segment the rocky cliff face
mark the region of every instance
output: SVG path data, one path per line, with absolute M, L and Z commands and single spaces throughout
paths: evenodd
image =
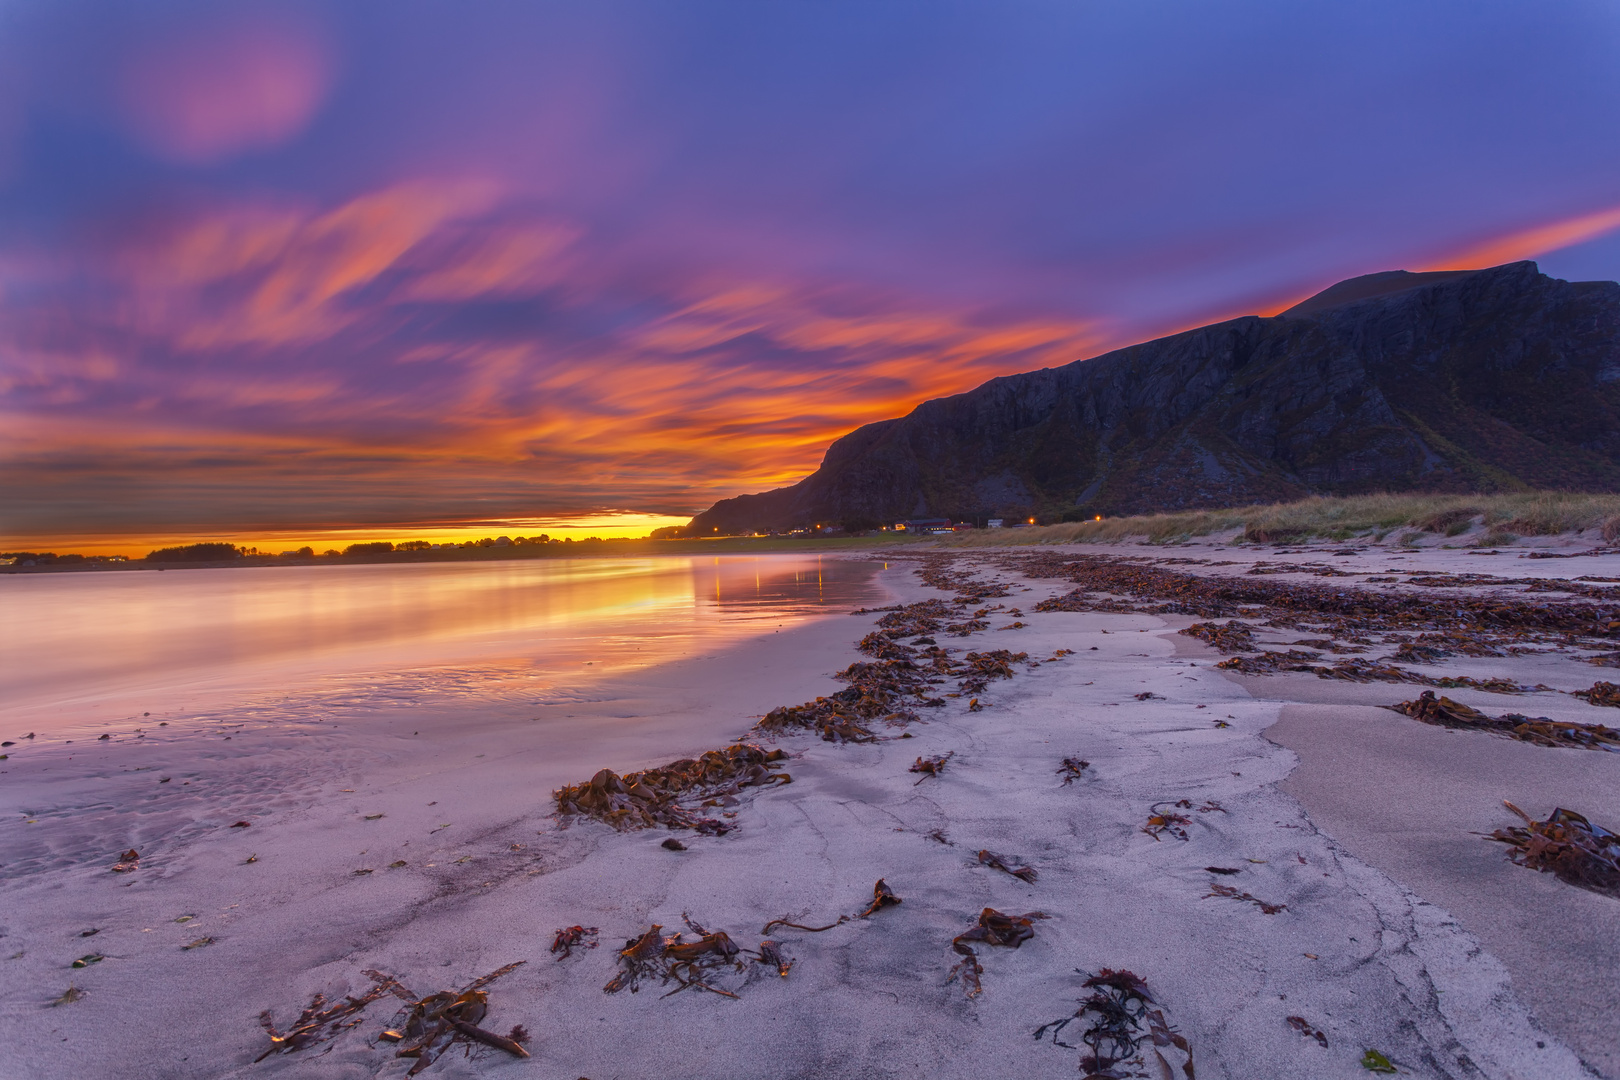
M 1234 319 L 1060 367 L 1000 378 L 961 395 L 926 402 L 904 417 L 865 426 L 833 443 L 818 471 L 792 487 L 722 501 L 693 520 L 692 531 L 710 534 L 788 528 L 815 522 L 872 524 L 917 516 L 1081 518 L 1384 490 L 1479 491 L 1543 488 L 1620 491 L 1620 283 L 1553 280 L 1525 261 L 1484 270 L 1427 274 L 1385 273 L 1344 281 L 1276 317 Z

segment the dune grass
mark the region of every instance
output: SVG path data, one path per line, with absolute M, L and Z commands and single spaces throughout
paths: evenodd
M 1507 544 L 1522 536 L 1545 536 L 1597 529 L 1606 541 L 1620 540 L 1620 495 L 1555 492 L 1522 492 L 1502 494 L 1389 494 L 1312 498 L 1290 503 L 1113 518 L 1018 529 L 978 530 L 943 541 L 945 546 L 972 547 L 1066 543 L 1108 543 L 1140 538 L 1157 544 L 1232 532 L 1234 541 L 1273 543 L 1321 539 L 1342 540 L 1359 537 L 1415 542 L 1426 534 L 1452 537 L 1483 528 L 1482 540 L 1493 545 Z

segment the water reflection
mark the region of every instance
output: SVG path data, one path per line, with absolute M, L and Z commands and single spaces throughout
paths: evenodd
M 348 697 L 407 677 L 466 682 L 466 669 L 513 675 L 564 687 L 574 675 L 655 664 L 746 635 L 875 600 L 872 563 L 782 555 L 274 568 L 17 576 L 0 579 L 0 698 L 8 726 L 51 731 L 150 711 L 167 715 L 302 686 Z

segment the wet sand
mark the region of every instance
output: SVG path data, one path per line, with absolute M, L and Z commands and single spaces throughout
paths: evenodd
M 1414 1076 L 1574 1078 L 1612 1069 L 1602 1023 L 1554 1023 L 1528 951 L 1509 942 L 1523 905 L 1605 919 L 1615 903 L 1507 863 L 1500 848 L 1467 834 L 1503 824 L 1502 796 L 1542 815 L 1558 802 L 1615 825 L 1609 754 L 1540 748 L 1432 729 L 1385 711 L 1319 701 L 1325 682 L 1303 674 L 1237 681 L 1212 667 L 1218 655 L 1174 631 L 1192 619 L 1057 611 L 1025 617 L 1026 629 L 939 638 L 953 649 L 1017 648 L 1042 661 L 1062 647 L 1076 653 L 991 684 L 979 713 L 957 698 L 906 729 L 914 737 L 851 746 L 785 736 L 794 783 L 745 796 L 729 836 L 685 838 L 689 851 L 663 850 L 664 831 L 619 833 L 591 820 L 556 821 L 549 791 L 606 767 L 623 772 L 726 744 L 769 708 L 825 695 L 875 617 L 822 619 L 695 661 L 605 681 L 604 700 L 432 723 L 407 707 L 316 724 L 188 731 L 8 761 L 0 836 L 0 957 L 0 1025 L 19 1076 L 44 1077 L 402 1076 L 411 1064 L 376 1039 L 394 1006 L 374 1003 L 360 1026 L 326 1046 L 265 1059 L 259 1012 L 287 1023 L 313 994 L 362 991 L 367 967 L 389 971 L 420 994 L 455 987 L 515 959 L 527 964 L 490 986 L 490 1029 L 521 1023 L 534 1035 L 527 1062 L 490 1050 L 447 1053 L 422 1076 L 954 1077 L 1075 1075 L 1080 1052 L 1030 1038 L 1037 1025 L 1071 1013 L 1083 992 L 1075 969 L 1128 968 L 1145 978 L 1207 1077 L 1359 1077 L 1361 1052 L 1376 1047 Z M 604 995 L 618 945 L 656 922 L 679 930 L 683 913 L 752 947 L 769 918 L 826 921 L 861 908 L 881 876 L 905 902 L 822 934 L 775 933 L 795 967 L 741 987 L 737 1001 L 699 992 Z M 972 1000 L 950 981 L 951 942 L 985 906 L 1050 914 L 1019 950 L 980 947 L 984 993 Z M 557 963 L 546 951 L 555 928 L 599 926 L 602 945 Z M 1155 805 L 1190 800 L 1186 841 L 1141 832 Z M 1552 694 L 1512 698 L 1454 692 L 1458 699 L 1551 715 Z M 1572 979 L 1607 962 L 1561 937 L 1559 965 Z M 899 563 L 882 580 L 904 602 L 936 595 Z M 978 864 L 985 847 L 1039 870 L 1033 885 Z M 1413 687 L 1331 687 L 1369 705 L 1409 698 Z M 1000 602 L 1025 609 L 1069 584 L 1036 579 Z M 1365 788 L 1343 777 L 1358 748 L 1379 761 Z M 937 779 L 906 771 L 917 755 L 955 754 Z M 563 739 L 571 724 L 586 709 L 605 722 L 600 735 Z M 1056 768 L 1069 755 L 1092 762 L 1080 781 L 1064 786 Z M 139 872 L 108 872 L 125 846 L 143 850 Z M 1549 684 L 1589 685 L 1598 669 L 1570 667 Z M 1286 910 L 1208 894 L 1222 882 Z M 1326 1033 L 1326 1049 L 1288 1025 L 1298 1015 Z M 68 962 L 95 949 L 108 958 L 76 972 Z M 1590 723 L 1609 712 L 1560 698 Z M 71 979 L 85 998 L 52 1008 Z M 1510 767 L 1517 787 L 1492 783 Z
M 1451 914 L 1506 966 L 1517 994 L 1545 1026 L 1609 1076 L 1620 1072 L 1620 980 L 1620 901 L 1566 885 L 1551 875 L 1529 872 L 1506 861 L 1501 845 L 1483 842 L 1478 833 L 1519 822 L 1500 805 L 1504 797 L 1542 819 L 1557 805 L 1579 810 L 1597 822 L 1620 822 L 1620 755 L 1533 746 L 1476 733 L 1422 725 L 1388 711 L 1363 705 L 1287 705 L 1265 736 L 1299 755 L 1300 763 L 1280 787 L 1300 801 L 1316 826 L 1355 856 Z M 1577 703 L 1579 720 L 1590 723 L 1590 707 Z

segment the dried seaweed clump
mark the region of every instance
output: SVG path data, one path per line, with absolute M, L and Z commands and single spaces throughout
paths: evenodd
M 1057 771 L 1062 778 L 1063 785 L 1066 786 L 1083 777 L 1083 770 L 1090 767 L 1091 763 L 1086 760 L 1073 757 L 1066 757 L 1062 761 Z
M 1224 654 L 1230 654 L 1256 651 L 1258 647 L 1253 638 L 1254 627 L 1242 621 L 1234 619 L 1224 624 L 1208 622 L 1195 623 L 1179 631 L 1179 634 L 1193 637 L 1205 642 Z
M 1012 860 L 988 850 L 980 850 L 977 854 L 978 862 L 993 869 L 998 870 L 1032 884 L 1038 879 L 1038 872 L 1033 868 L 1026 866 L 1015 866 L 1016 860 Z
M 982 910 L 975 924 L 952 940 L 952 950 L 963 957 L 952 969 L 947 978 L 947 983 L 960 979 L 968 997 L 976 997 L 982 992 L 981 977 L 984 970 L 971 943 L 981 942 L 988 945 L 1016 948 L 1034 936 L 1033 920 L 1050 918 L 1045 913 L 1036 911 L 1018 915 L 1008 915 L 987 907 Z
M 488 993 L 481 988 L 521 966 L 521 960 L 491 972 L 458 991 L 444 991 L 420 998 L 392 977 L 371 969 L 364 972 L 375 984 L 365 993 L 328 1007 L 324 994 L 316 994 L 289 1031 L 281 1032 L 274 1026 L 271 1011 L 262 1012 L 259 1022 L 271 1039 L 271 1046 L 255 1060 L 261 1060 L 273 1053 L 289 1053 L 331 1040 L 361 1023 L 361 1019 L 350 1019 L 374 1001 L 390 993 L 407 1004 L 380 1038 L 389 1042 L 403 1043 L 395 1057 L 418 1059 L 406 1075 L 417 1075 L 457 1042 L 495 1047 L 520 1058 L 530 1056 L 521 1044 L 527 1037 L 520 1025 L 505 1037 L 480 1027 L 488 1011 Z
M 1185 827 L 1193 822 L 1191 818 L 1174 810 L 1159 810 L 1160 804 L 1155 804 L 1151 814 L 1141 831 L 1159 841 L 1165 832 L 1178 839 L 1185 841 L 1190 839 Z
M 1189 1041 L 1170 1026 L 1142 979 L 1130 971 L 1105 968 L 1085 978 L 1081 988 L 1092 991 L 1073 1015 L 1043 1024 L 1033 1034 L 1038 1041 L 1050 1030 L 1055 1045 L 1080 1049 L 1060 1039 L 1061 1031 L 1072 1022 L 1086 1025 L 1081 1037 L 1087 1051 L 1079 1063 L 1085 1080 L 1118 1080 L 1122 1078 L 1153 1076 L 1162 1080 L 1174 1076 L 1170 1059 L 1177 1050 L 1183 1057 L 1180 1069 L 1186 1080 L 1197 1080 Z M 1138 1053 L 1142 1043 L 1151 1041 L 1155 1071 L 1148 1073 L 1146 1056 Z
M 783 957 L 777 944 L 768 940 L 762 941 L 758 950 L 743 950 L 723 931 L 709 931 L 687 918 L 687 926 L 698 937 L 686 942 L 684 934 L 663 935 L 661 925 L 655 924 L 638 937 L 628 940 L 619 954 L 620 971 L 603 988 L 606 993 L 616 993 L 624 989 L 637 993 L 641 979 L 658 978 L 662 986 L 674 981 L 677 985 L 666 996 L 688 989 L 698 989 L 736 999 L 737 994 L 711 981 L 718 975 L 744 973 L 746 978 L 750 964 L 759 964 L 775 970 L 779 976 L 785 977 L 794 962 Z
M 1620 731 L 1605 726 L 1553 721 L 1544 717 L 1531 718 L 1520 714 L 1508 714 L 1493 718 L 1473 708 L 1443 696 L 1437 698 L 1433 691 L 1423 691 L 1416 700 L 1402 702 L 1390 708 L 1422 722 L 1462 730 L 1475 730 L 1547 747 L 1571 747 L 1620 752 Z
M 1004 649 L 982 652 L 968 652 L 963 659 L 963 665 L 955 673 L 964 676 L 958 687 L 962 693 L 978 693 L 984 690 L 992 679 L 1012 679 L 1016 673 L 1011 665 L 1028 660 L 1027 652 L 1014 653 Z
M 556 929 L 550 951 L 557 955 L 558 962 L 568 958 L 576 947 L 591 949 L 597 948 L 599 930 L 595 927 L 586 927 L 582 925 L 574 925 L 569 927 Z
M 1313 671 L 1312 662 L 1321 659 L 1321 654 L 1316 652 L 1290 649 L 1286 653 L 1268 650 L 1260 652 L 1258 656 L 1239 656 L 1218 662 L 1215 667 L 1247 675 L 1267 675 L 1280 671 Z
M 1599 706 L 1620 707 L 1620 685 L 1601 681 L 1595 683 L 1591 688 L 1581 691 L 1573 691 L 1571 695 L 1584 698 L 1592 705 Z
M 946 765 L 954 756 L 955 751 L 951 751 L 946 754 L 927 758 L 919 756 L 911 767 L 907 768 L 909 772 L 922 774 L 914 786 L 931 777 L 936 778 L 942 774 Z
M 1218 662 L 1216 667 L 1248 675 L 1268 675 L 1279 671 L 1313 673 L 1320 678 L 1362 683 L 1375 682 L 1396 682 L 1447 688 L 1469 687 L 1496 693 L 1516 694 L 1551 689 L 1541 684 L 1530 685 L 1503 678 L 1478 679 L 1468 676 L 1435 678 L 1379 660 L 1356 657 L 1339 661 L 1329 667 L 1313 664 L 1320 654 L 1291 649 L 1286 653 L 1265 651 L 1256 656 L 1240 656 Z
M 260 1061 L 274 1053 L 289 1053 L 333 1039 L 362 1021 L 349 1019 L 374 1001 L 394 991 L 394 987 L 398 985 L 392 977 L 367 971 L 375 984 L 360 996 L 345 996 L 341 1002 L 329 1005 L 324 994 L 316 993 L 291 1027 L 284 1032 L 275 1027 L 272 1011 L 266 1010 L 259 1015 L 260 1024 L 271 1040 L 271 1045 L 254 1060 Z
M 1271 915 L 1287 910 L 1287 904 L 1273 904 L 1263 901 L 1249 893 L 1220 883 L 1215 883 L 1211 885 L 1211 891 L 1202 898 L 1220 897 L 1229 898 L 1251 903 L 1259 907 L 1264 914 Z
M 1188 615 L 1204 619 L 1265 617 L 1276 627 L 1308 622 L 1341 635 L 1370 630 L 1426 631 L 1477 637 L 1486 631 L 1550 640 L 1569 634 L 1602 640 L 1620 636 L 1620 607 L 1612 590 L 1561 581 L 1558 588 L 1597 602 L 1531 601 L 1502 596 L 1463 596 L 1436 603 L 1431 595 L 1391 593 L 1339 586 L 1248 577 L 1206 576 L 1142 565 L 1137 561 L 1094 555 L 1080 557 L 1043 553 L 1006 560 L 1008 566 L 1031 578 L 1065 578 L 1080 586 L 1069 593 L 1036 603 L 1036 611 L 1085 611 Z M 1508 584 L 1508 580 L 1469 581 L 1457 576 L 1446 579 L 1444 585 Z M 1431 577 L 1421 583 L 1441 584 Z
M 1580 814 L 1557 807 L 1546 821 L 1537 821 L 1511 803 L 1503 801 L 1505 805 L 1525 822 L 1525 826 L 1498 829 L 1486 839 L 1509 844 L 1508 858 L 1518 865 L 1553 874 L 1567 883 L 1620 899 L 1620 837 L 1590 822 Z
M 527 1037 L 521 1025 L 504 1037 L 478 1026 L 488 1013 L 488 994 L 481 988 L 516 969 L 523 961 L 505 966 L 473 982 L 460 991 L 443 991 L 419 998 L 395 981 L 388 988 L 407 1004 L 389 1031 L 384 1032 L 383 1039 L 403 1043 L 395 1057 L 418 1059 L 406 1075 L 415 1076 L 458 1042 L 469 1044 L 476 1043 L 500 1049 L 517 1057 L 529 1057 L 521 1043 Z M 367 971 L 375 979 L 379 974 Z
M 941 707 L 945 701 L 928 695 L 937 676 L 957 673 L 957 667 L 945 649 L 934 646 L 922 651 L 892 641 L 898 630 L 870 633 L 858 644 L 861 651 L 878 658 L 870 662 L 855 662 L 834 677 L 848 684 L 847 688 L 798 706 L 781 706 L 768 713 L 757 725 L 761 730 L 776 733 L 811 729 L 828 741 L 870 742 L 878 738 L 868 725 L 877 722 L 904 724 L 917 720 L 913 707 Z M 907 625 L 905 632 L 913 632 L 920 625 L 937 626 L 937 619 Z M 904 615 L 920 605 L 910 605 L 885 617 Z M 924 602 L 944 607 L 943 600 Z
M 789 773 L 773 772 L 788 755 L 782 749 L 765 750 L 755 745 L 738 743 L 723 750 L 708 751 L 698 759 L 682 759 L 665 766 L 619 776 L 603 768 L 589 783 L 564 787 L 553 793 L 560 813 L 585 815 L 623 830 L 652 827 L 689 828 L 718 835 L 727 832 L 732 826 L 701 815 L 697 810 L 680 803 L 702 798 L 704 806 L 733 803 L 743 788 L 791 782 Z
M 924 559 L 917 572 L 922 581 L 929 586 L 957 594 L 957 604 L 975 604 L 986 600 L 1006 597 L 1010 594 L 1006 584 L 998 581 L 985 582 L 976 580 L 971 572 L 961 572 L 953 569 L 953 559 L 948 556 L 932 556 Z
M 933 598 L 901 606 L 878 619 L 879 631 L 891 639 L 928 635 L 938 632 L 954 614 L 949 603 L 943 599 Z
M 884 879 L 878 879 L 874 886 L 871 900 L 867 907 L 852 917 L 858 919 L 867 918 L 886 907 L 898 905 L 902 902 L 902 898 L 895 894 Z M 774 928 L 785 927 L 816 933 L 828 931 L 851 920 L 852 916 L 840 915 L 834 922 L 821 926 L 812 926 L 792 921 L 785 917 L 772 920 L 766 924 L 760 933 L 769 935 Z

